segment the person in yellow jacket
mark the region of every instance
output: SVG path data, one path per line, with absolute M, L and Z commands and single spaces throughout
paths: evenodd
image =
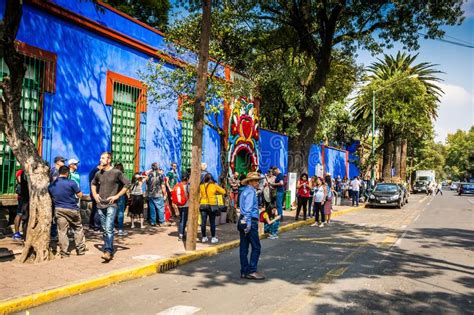
M 216 184 L 213 179 L 211 174 L 207 173 L 204 178 L 203 182 L 200 186 L 200 202 L 201 224 L 202 244 L 208 241 L 206 234 L 206 230 L 207 218 L 209 217 L 210 222 L 211 236 L 211 243 L 216 243 L 219 241 L 216 237 L 216 226 L 215 222 L 216 218 L 220 213 L 217 200 L 217 195 L 220 194 L 224 195 L 227 192 L 223 188 Z

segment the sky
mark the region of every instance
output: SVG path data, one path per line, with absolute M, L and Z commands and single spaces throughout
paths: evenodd
M 438 119 L 434 122 L 435 136 L 436 142 L 445 142 L 448 133 L 454 133 L 457 129 L 467 130 L 474 125 L 474 49 L 455 45 L 435 40 L 428 40 L 420 39 L 420 49 L 409 53 L 419 53 L 415 63 L 428 62 L 438 65 L 435 67 L 445 73 L 439 75 L 443 81 L 439 84 L 443 90 L 444 94 L 441 99 L 438 111 Z M 465 19 L 462 25 L 458 26 L 443 27 L 446 40 L 461 42 L 474 46 L 474 0 L 469 0 L 464 5 Z M 381 58 L 381 55 L 373 56 L 367 51 L 359 51 L 357 61 L 367 66 L 376 61 L 377 57 Z M 396 44 L 394 48 L 386 51 L 383 53 L 395 54 L 404 47 Z

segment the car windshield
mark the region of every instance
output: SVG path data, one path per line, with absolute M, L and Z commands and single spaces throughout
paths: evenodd
M 398 186 L 394 184 L 380 184 L 376 186 L 375 191 L 378 192 L 394 192 L 398 191 Z
M 431 179 L 427 176 L 421 176 L 416 179 L 419 181 L 428 181 Z
M 465 189 L 474 189 L 474 184 L 464 184 L 461 186 Z

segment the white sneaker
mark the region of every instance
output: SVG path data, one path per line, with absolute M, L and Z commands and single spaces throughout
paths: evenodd
M 318 226 L 320 227 L 324 227 L 324 223 L 322 223 Z
M 211 243 L 216 244 L 214 243 L 218 243 L 219 240 L 215 237 L 212 237 L 211 242 Z
M 202 243 L 208 242 L 208 238 L 207 237 L 203 237 L 201 240 Z

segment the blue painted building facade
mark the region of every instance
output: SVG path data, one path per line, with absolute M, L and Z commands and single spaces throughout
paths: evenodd
M 107 90 L 115 89 L 109 78 L 109 74 L 115 74 L 131 80 L 138 80 L 138 71 L 143 70 L 151 58 L 158 60 L 164 56 L 167 61 L 166 66 L 171 72 L 181 63 L 197 63 L 197 57 L 194 53 L 177 54 L 173 46 L 164 41 L 163 35 L 112 9 L 86 1 L 66 0 L 56 0 L 49 3 L 38 1 L 26 1 L 17 40 L 35 49 L 53 54 L 56 58 L 54 76 L 54 92 L 43 92 L 41 146 L 43 158 L 51 163 L 56 155 L 80 160 L 79 169 L 82 189 L 85 193 L 89 192 L 88 173 L 97 165 L 101 152 L 112 151 L 113 105 L 107 103 Z M 138 139 L 136 169 L 143 171 L 149 168 L 152 162 L 158 162 L 166 171 L 172 161 L 181 166 L 182 138 L 182 127 L 177 113 L 178 99 L 166 103 L 175 104 L 165 109 L 146 100 L 146 110 L 137 114 L 136 126 L 140 135 Z M 209 164 L 208 170 L 217 178 L 220 171 L 219 148 L 219 137 L 214 130 L 206 126 L 204 132 L 204 148 L 203 161 Z M 224 78 L 224 66 L 219 65 L 215 75 Z M 6 0 L 0 0 L 0 13 L 3 17 Z M 128 86 L 126 82 L 116 81 L 124 86 L 123 90 L 135 88 Z
M 124 147 L 123 151 L 134 150 L 132 161 L 134 171 L 143 171 L 149 168 L 152 162 L 158 162 L 166 172 L 173 161 L 181 166 L 183 154 L 183 144 L 190 138 L 184 139 L 183 124 L 178 115 L 178 100 L 170 96 L 166 109 L 146 98 L 146 88 L 139 81 L 138 70 L 144 70 L 149 60 L 164 60 L 169 72 L 186 63 L 197 64 L 197 55 L 191 52 L 178 53 L 176 47 L 164 40 L 164 34 L 108 6 L 87 1 L 71 0 L 56 0 L 52 1 L 26 0 L 17 40 L 23 47 L 26 55 L 30 54 L 46 65 L 42 82 L 49 82 L 50 87 L 42 91 L 38 141 L 42 157 L 51 163 L 56 155 L 80 160 L 79 171 L 81 178 L 81 187 L 84 193 L 89 193 L 88 174 L 97 165 L 101 153 L 105 151 L 116 151 L 116 147 Z M 259 128 L 258 151 L 259 168 L 265 173 L 270 166 L 278 166 L 286 174 L 288 170 L 288 136 Z M 343 176 L 347 170 L 347 155 L 334 149 L 313 145 L 310 153 L 309 174 L 314 175 L 315 166 L 319 163 L 325 167 L 324 171 Z M 221 171 L 220 152 L 220 137 L 214 129 L 205 126 L 203 142 L 203 162 L 208 163 L 208 171 L 217 179 Z M 230 69 L 222 65 L 217 65 L 216 76 L 231 81 L 234 76 Z M 6 0 L 0 0 L 0 18 L 3 18 Z M 222 112 L 217 123 L 225 129 L 225 116 Z M 131 103 L 134 111 L 126 112 Z M 214 68 L 212 61 L 208 67 Z M 121 119 L 117 124 L 117 116 Z

